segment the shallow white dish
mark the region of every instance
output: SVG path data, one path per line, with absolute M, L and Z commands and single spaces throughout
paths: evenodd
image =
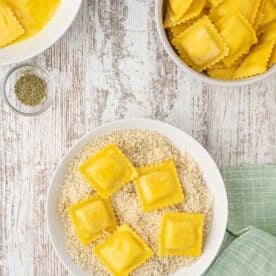
M 212 78 L 202 73 L 200 73 L 194 70 L 182 61 L 173 48 L 170 43 L 168 39 L 165 31 L 163 25 L 163 4 L 164 0 L 155 0 L 155 17 L 157 28 L 158 33 L 161 41 L 166 51 L 170 57 L 180 68 L 189 73 L 192 78 L 198 79 L 207 83 L 223 86 L 238 86 L 252 84 L 256 82 L 260 81 L 276 73 L 276 65 L 272 66 L 268 71 L 263 74 L 241 80 L 237 80 L 229 81 L 217 79 Z
M 188 267 L 183 268 L 177 271 L 175 275 L 193 275 L 191 276 L 201 275 L 207 269 L 214 259 L 217 254 L 223 240 L 226 228 L 228 213 L 228 203 L 224 183 L 216 165 L 206 150 L 194 139 L 181 130 L 165 123 L 148 119 L 126 119 L 113 122 L 93 130 L 79 140 L 64 157 L 55 172 L 50 185 L 48 189 L 46 211 L 48 231 L 52 244 L 58 256 L 71 273 L 78 276 L 91 275 L 86 271 L 84 271 L 74 264 L 69 254 L 66 249 L 64 232 L 57 206 L 60 190 L 64 180 L 68 165 L 80 150 L 81 148 L 95 137 L 100 136 L 115 130 L 136 128 L 154 130 L 169 138 L 178 149 L 188 152 L 198 164 L 205 180 L 206 184 L 214 199 L 213 214 L 213 218 L 210 232 L 204 245 L 203 253 L 199 260 Z
M 28 39 L 22 41 L 0 49 L 0 66 L 3 65 L 10 64 L 26 60 L 35 56 L 42 52 L 48 48 L 53 44 L 64 34 L 71 24 L 75 18 L 78 12 L 82 2 L 82 0 L 61 0 L 60 4 L 55 14 L 51 20 L 39 33 Z

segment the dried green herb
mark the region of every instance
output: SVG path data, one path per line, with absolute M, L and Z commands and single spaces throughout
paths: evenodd
M 17 97 L 23 104 L 33 106 L 40 104 L 44 99 L 45 101 L 47 90 L 46 83 L 43 79 L 36 75 L 31 73 L 26 73 L 17 80 L 15 84 L 14 90 Z

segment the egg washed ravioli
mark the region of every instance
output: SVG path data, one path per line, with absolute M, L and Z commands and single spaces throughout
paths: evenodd
M 206 0 L 193 0 L 191 4 L 185 13 L 176 21 L 171 18 L 169 11 L 166 14 L 165 20 L 164 23 L 164 27 L 167 28 L 175 26 L 185 22 L 194 18 L 198 16 L 202 11 L 206 2 Z
M 174 162 L 175 161 L 170 160 L 160 163 L 154 164 L 147 166 L 138 168 L 139 176 L 135 181 L 136 190 L 143 211 L 145 212 L 154 210 L 166 207 L 171 205 L 180 203 L 184 201 L 184 195 L 179 180 Z
M 203 234 L 204 218 L 204 214 L 199 214 L 171 212 L 164 214 L 161 220 L 159 232 L 158 251 L 160 256 L 200 256 L 202 251 Z
M 231 80 L 233 77 L 233 75 L 237 69 L 237 67 L 232 67 L 228 68 L 217 68 L 209 69 L 207 70 L 207 74 L 211 77 L 224 80 Z
M 0 34 L 1 32 L 0 39 L 0 48 L 12 42 L 24 34 L 24 30 L 13 13 L 9 6 L 8 6 L 1 0 L 0 1 Z
M 138 174 L 136 170 L 119 148 L 119 147 L 113 144 L 107 146 L 80 165 L 79 169 L 81 173 L 87 181 L 97 192 L 102 198 L 107 198 L 117 191 L 123 186 L 138 176 Z
M 24 35 L 20 36 L 19 40 L 25 39 L 31 37 L 42 29 L 49 21 L 52 17 L 59 6 L 60 0 L 2 0 L 10 7 L 23 27 L 25 31 Z
M 267 66 L 273 50 L 274 42 L 272 41 L 265 41 L 253 47 L 253 48 L 250 52 L 245 58 L 242 63 L 238 68 L 233 75 L 234 80 L 235 79 L 244 78 L 254 76 L 258 74 L 264 73 L 267 69 Z
M 116 276 L 121 276 L 128 275 L 132 271 L 142 264 L 153 255 L 153 251 L 149 247 L 126 223 L 118 228 L 114 233 L 101 243 L 98 244 L 93 250 L 94 254 L 111 273 Z
M 207 16 L 204 16 L 200 19 L 190 27 L 173 39 L 172 43 L 178 51 L 181 58 L 189 65 L 196 70 L 201 71 L 207 68 L 221 60 L 229 53 L 229 49 L 223 39 Z
M 245 16 L 251 25 L 252 24 L 253 24 L 255 20 L 258 10 L 260 6 L 261 0 L 223 0 L 221 4 L 211 9 L 210 16 L 211 20 L 215 22 L 219 20 L 230 13 L 234 13 L 239 12 Z
M 176 21 L 180 19 L 182 16 L 187 10 L 190 6 L 193 0 L 185 0 L 187 1 L 179 0 L 168 0 L 169 4 L 168 11 L 172 20 Z
M 229 53 L 223 60 L 224 66 L 228 67 L 232 66 L 237 59 L 244 54 L 248 53 L 249 50 L 253 43 L 257 43 L 257 38 L 254 30 L 245 17 L 240 13 L 236 13 L 229 16 L 222 18 L 219 22 L 215 23 L 218 30 L 229 48 Z
M 71 221 L 77 235 L 80 241 L 83 245 L 87 245 L 98 238 L 101 237 L 104 231 L 112 231 L 117 224 L 117 220 L 111 204 L 108 200 L 101 199 L 97 194 L 86 199 L 80 201 L 69 207 L 68 210 Z

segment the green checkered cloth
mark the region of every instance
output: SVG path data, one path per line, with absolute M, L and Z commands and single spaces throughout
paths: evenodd
M 229 204 L 229 215 L 227 232 L 222 246 L 219 255 L 207 272 L 204 274 L 207 276 L 248 276 L 276 276 L 276 166 L 272 165 L 267 166 L 251 167 L 243 167 L 235 169 L 225 169 L 221 171 L 225 182 Z

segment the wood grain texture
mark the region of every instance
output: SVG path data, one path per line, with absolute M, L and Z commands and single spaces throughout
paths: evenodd
M 78 17 L 68 32 L 52 47 L 44 53 L 33 59 L 32 62 L 45 66 L 52 72 L 56 85 L 53 104 L 50 110 L 37 118 L 25 118 L 14 113 L 0 100 L 0 230 L 0 275 L 67 275 L 67 272 L 56 256 L 49 242 L 46 229 L 45 214 L 45 201 L 47 188 L 52 174 L 59 161 L 73 143 L 89 130 L 106 122 L 121 118 L 148 117 L 161 120 L 179 127 L 195 137 L 208 150 L 220 167 L 239 165 L 245 163 L 253 164 L 276 163 L 276 75 L 255 85 L 238 88 L 224 88 L 207 85 L 190 78 L 174 64 L 163 50 L 156 31 L 154 19 L 154 1 L 136 0 L 89 0 L 84 2 Z M 1 67 L 0 74 L 1 80 L 9 67 Z

